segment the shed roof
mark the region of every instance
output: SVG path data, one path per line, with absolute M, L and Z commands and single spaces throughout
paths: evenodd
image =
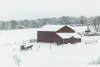
M 64 39 L 72 37 L 72 36 L 76 38 L 80 38 L 80 36 L 78 34 L 74 33 L 55 33 L 58 35 L 62 38 Z
M 57 31 L 66 25 L 46 25 L 42 27 L 37 31 Z M 67 25 L 68 27 L 70 26 L 68 25 Z

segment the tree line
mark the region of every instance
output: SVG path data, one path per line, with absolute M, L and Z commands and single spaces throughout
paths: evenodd
M 56 17 L 52 18 L 45 18 L 33 20 L 27 20 L 29 19 L 21 20 L 16 20 L 4 21 L 0 21 L 0 30 L 13 30 L 18 29 L 33 28 L 38 28 L 44 26 L 42 25 L 51 24 L 56 25 L 60 24 L 61 25 L 73 24 L 77 24 L 90 25 L 94 25 L 92 26 L 96 29 L 97 33 L 99 31 L 100 23 L 100 16 L 92 17 L 87 18 L 87 17 L 84 16 L 76 17 L 62 16 L 63 17 L 54 18 Z

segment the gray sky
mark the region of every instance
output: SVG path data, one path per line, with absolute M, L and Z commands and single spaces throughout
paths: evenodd
M 68 16 L 73 16 L 78 17 L 82 15 L 89 17 L 92 16 L 100 15 L 100 0 L 0 0 L 0 20 L 9 20 L 16 19 L 14 20 L 26 19 L 35 19 L 39 18 L 52 17 Z

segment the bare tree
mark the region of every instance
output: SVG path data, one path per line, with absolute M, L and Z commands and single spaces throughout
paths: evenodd
M 100 23 L 100 16 L 95 16 L 97 17 L 93 18 L 93 26 L 97 33 L 98 31 L 99 33 Z
M 80 24 L 88 24 L 88 20 L 87 17 L 83 16 L 82 16 L 78 19 L 80 20 Z

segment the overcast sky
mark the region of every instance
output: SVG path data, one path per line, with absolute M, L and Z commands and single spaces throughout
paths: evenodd
M 35 19 L 40 18 L 53 17 L 68 16 L 73 16 L 78 17 L 84 15 L 82 16 L 86 16 L 88 17 L 93 16 L 100 15 L 100 0 L 0 0 L 0 20 L 9 20 L 16 19 L 14 20 L 29 19 Z

